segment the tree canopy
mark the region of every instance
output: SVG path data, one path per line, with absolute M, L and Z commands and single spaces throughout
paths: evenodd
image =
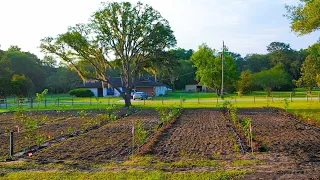
M 318 0 L 300 0 L 300 4 L 295 6 L 286 6 L 287 10 L 287 15 L 286 15 L 291 22 L 291 28 L 292 30 L 300 35 L 304 35 L 320 29 L 320 1 Z
M 130 99 L 131 93 L 138 75 L 144 68 L 150 59 L 155 53 L 175 45 L 176 41 L 168 21 L 162 17 L 160 13 L 148 5 L 144 5 L 140 2 L 134 5 L 128 2 L 112 2 L 103 4 L 102 8 L 95 12 L 88 24 L 79 24 L 74 27 L 70 27 L 68 32 L 60 35 L 55 38 L 47 37 L 42 40 L 41 48 L 45 52 L 57 55 L 71 67 L 77 70 L 82 79 L 97 79 L 107 83 L 117 89 L 125 100 L 126 107 L 131 105 Z M 119 69 L 122 80 L 127 92 L 122 92 L 119 88 L 113 85 L 106 73 L 107 69 L 114 66 L 115 64 Z M 86 61 L 94 67 L 94 72 L 88 73 L 76 65 L 79 60 Z M 109 61 L 114 61 L 117 63 L 111 64 Z

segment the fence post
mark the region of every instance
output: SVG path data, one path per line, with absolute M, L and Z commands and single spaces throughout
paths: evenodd
M 11 159 L 14 155 L 14 136 L 13 131 L 10 131 L 10 148 L 9 146 L 10 152 L 10 157 Z
M 33 98 L 31 96 L 30 101 L 30 107 L 33 108 Z
M 90 105 L 92 105 L 92 97 L 90 97 Z
M 290 94 L 290 101 L 293 102 L 292 99 L 292 91 Z
M 200 104 L 200 99 L 198 94 L 198 104 Z
M 307 103 L 308 101 L 308 95 L 307 93 L 306 97 Z
M 162 94 L 162 106 L 164 103 L 164 96 Z
M 273 94 L 272 95 L 271 99 L 272 97 L 272 103 L 274 103 Z
M 182 96 L 180 96 L 180 106 L 182 106 Z
M 255 95 L 254 97 L 254 105 L 256 101 L 255 99 Z
M 145 98 L 144 100 L 144 106 L 145 104 Z
M 60 98 L 58 97 L 57 101 L 58 99 L 58 108 L 60 105 Z
M 6 109 L 8 109 L 8 102 L 7 98 L 5 99 L 6 105 Z
M 236 100 L 236 96 L 235 99 L 235 104 L 237 101 Z
M 44 101 L 45 105 L 45 109 L 47 106 L 47 101 L 46 96 Z
M 72 107 L 74 104 L 74 97 L 72 95 Z

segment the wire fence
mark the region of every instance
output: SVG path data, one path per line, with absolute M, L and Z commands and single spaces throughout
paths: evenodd
M 178 98 L 171 99 L 164 96 L 156 98 L 147 99 L 139 100 L 132 100 L 133 105 L 134 104 L 146 105 L 151 104 L 158 104 L 163 105 L 167 103 L 173 103 L 182 105 L 184 103 L 193 103 L 197 104 L 206 103 L 215 103 L 217 104 L 226 101 L 237 103 L 243 102 L 255 104 L 264 102 L 271 103 L 283 102 L 287 101 L 290 102 L 299 101 L 316 102 L 320 103 L 320 93 L 312 95 L 308 94 L 304 97 L 295 97 L 291 94 L 286 96 L 249 96 L 239 97 L 237 96 L 225 98 L 223 99 L 219 97 L 207 98 L 202 98 L 199 96 L 196 98 L 189 99 L 182 96 Z M 70 106 L 82 105 L 91 106 L 94 108 L 94 106 L 105 105 L 120 104 L 124 104 L 124 101 L 119 98 L 109 97 L 102 97 L 100 98 L 96 97 L 88 98 L 66 97 L 62 98 L 59 97 L 55 98 L 46 98 L 39 102 L 36 98 L 8 98 L 0 99 L 0 109 L 6 109 L 25 108 L 29 109 L 48 108 Z

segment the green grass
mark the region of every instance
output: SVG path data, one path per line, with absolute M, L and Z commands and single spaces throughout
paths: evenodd
M 46 180 L 67 179 L 71 180 L 76 179 L 90 180 L 101 179 L 128 179 L 128 180 L 132 179 L 137 180 L 135 179 L 162 180 L 168 179 L 173 180 L 177 180 L 200 179 L 229 179 L 242 178 L 246 174 L 252 172 L 247 170 L 230 170 L 226 171 L 204 172 L 198 172 L 176 173 L 169 173 L 161 171 L 149 171 L 131 170 L 126 171 L 110 172 L 19 172 L 11 173 L 7 174 L 2 177 L 0 175 L 0 179 L 36 179 L 34 180 L 41 179 Z

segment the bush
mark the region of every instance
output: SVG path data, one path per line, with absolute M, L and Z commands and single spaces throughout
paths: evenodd
M 71 96 L 82 97 L 93 97 L 94 95 L 92 91 L 88 89 L 84 89 L 80 88 L 82 89 L 76 89 L 69 91 L 69 93 Z

